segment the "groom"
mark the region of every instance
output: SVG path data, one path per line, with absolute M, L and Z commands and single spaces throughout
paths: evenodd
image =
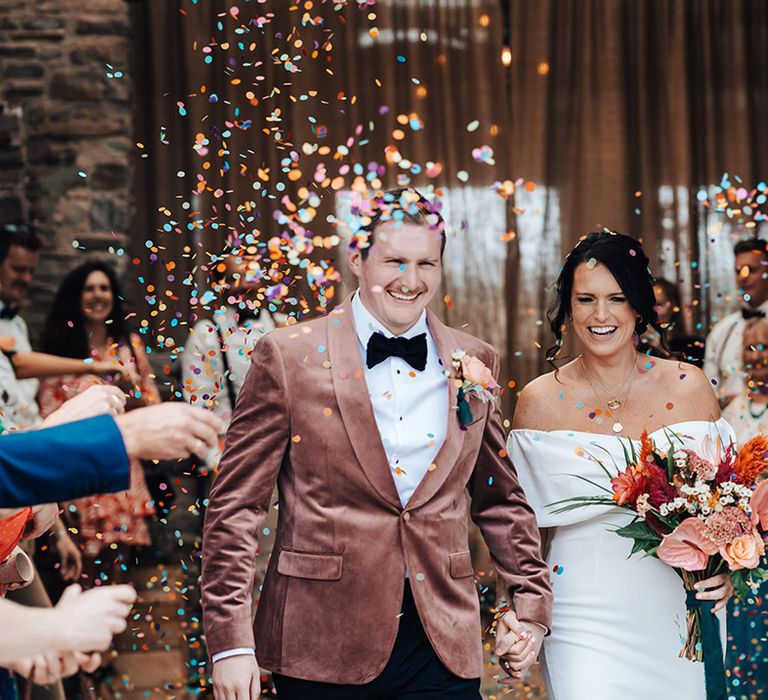
M 535 660 L 551 616 L 551 591 L 534 518 L 506 456 L 498 400 L 485 402 L 471 392 L 467 397 L 471 416 L 457 413 L 457 371 L 451 355 L 460 349 L 474 359 L 472 372 L 490 376 L 478 360 L 497 374 L 499 357 L 489 345 L 444 325 L 426 307 L 440 285 L 445 234 L 443 218 L 417 191 L 408 189 L 380 193 L 363 219 L 364 229 L 349 253 L 349 266 L 359 280 L 359 290 L 328 316 L 274 331 L 258 343 L 228 431 L 219 475 L 212 488 L 204 529 L 202 588 L 207 645 L 212 657 L 214 690 L 218 700 L 254 700 L 259 695 L 259 665 L 272 671 L 280 699 L 444 698 L 477 699 L 483 663 L 478 598 L 467 539 L 467 509 L 484 536 L 508 597 L 510 611 L 498 622 L 497 651 L 509 673 L 517 677 Z M 279 517 L 276 540 L 253 626 L 251 610 L 255 558 L 275 479 L 279 488 Z

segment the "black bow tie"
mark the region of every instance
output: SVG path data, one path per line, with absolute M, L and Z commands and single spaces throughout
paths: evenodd
M 19 311 L 18 307 L 8 306 L 4 306 L 0 311 L 0 319 L 12 320 L 18 315 Z
M 759 309 L 747 308 L 742 308 L 741 312 L 743 320 L 747 320 L 755 318 L 766 318 L 766 312 Z
M 406 361 L 410 366 L 419 371 L 423 371 L 426 367 L 427 353 L 426 332 L 411 338 L 397 337 L 389 338 L 378 332 L 372 334 L 368 341 L 366 357 L 366 366 L 370 369 L 392 356 L 399 357 Z

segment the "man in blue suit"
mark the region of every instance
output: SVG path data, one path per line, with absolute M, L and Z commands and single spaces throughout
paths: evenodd
M 215 447 L 224 424 L 212 412 L 180 403 L 165 403 L 138 409 L 122 415 L 125 397 L 116 387 L 96 386 L 68 402 L 46 420 L 42 429 L 0 434 L 0 508 L 16 508 L 43 503 L 71 500 L 88 495 L 121 491 L 129 487 L 129 455 L 144 459 L 181 459 L 194 453 L 202 456 Z

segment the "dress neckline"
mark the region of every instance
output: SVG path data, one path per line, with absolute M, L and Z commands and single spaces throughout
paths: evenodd
M 563 434 L 584 435 L 624 440 L 629 440 L 633 442 L 640 442 L 640 438 L 630 438 L 617 434 L 601 433 L 597 432 L 568 429 L 545 430 L 529 428 L 518 428 L 510 430 L 510 434 L 515 433 L 535 433 L 549 435 Z M 701 419 L 695 420 L 680 421 L 663 426 L 648 433 L 649 436 L 669 430 L 673 431 L 680 426 L 694 424 L 714 425 L 715 426 L 723 422 L 728 423 L 722 416 L 714 421 Z

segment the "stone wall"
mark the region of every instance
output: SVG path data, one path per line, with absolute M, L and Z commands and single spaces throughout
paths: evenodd
M 34 336 L 44 318 L 47 305 L 63 274 L 89 253 L 125 248 L 129 209 L 129 164 L 131 120 L 128 83 L 129 23 L 127 3 L 121 0 L 0 0 L 0 221 L 20 219 L 36 224 L 48 243 L 40 265 L 38 279 L 24 314 L 30 323 Z

